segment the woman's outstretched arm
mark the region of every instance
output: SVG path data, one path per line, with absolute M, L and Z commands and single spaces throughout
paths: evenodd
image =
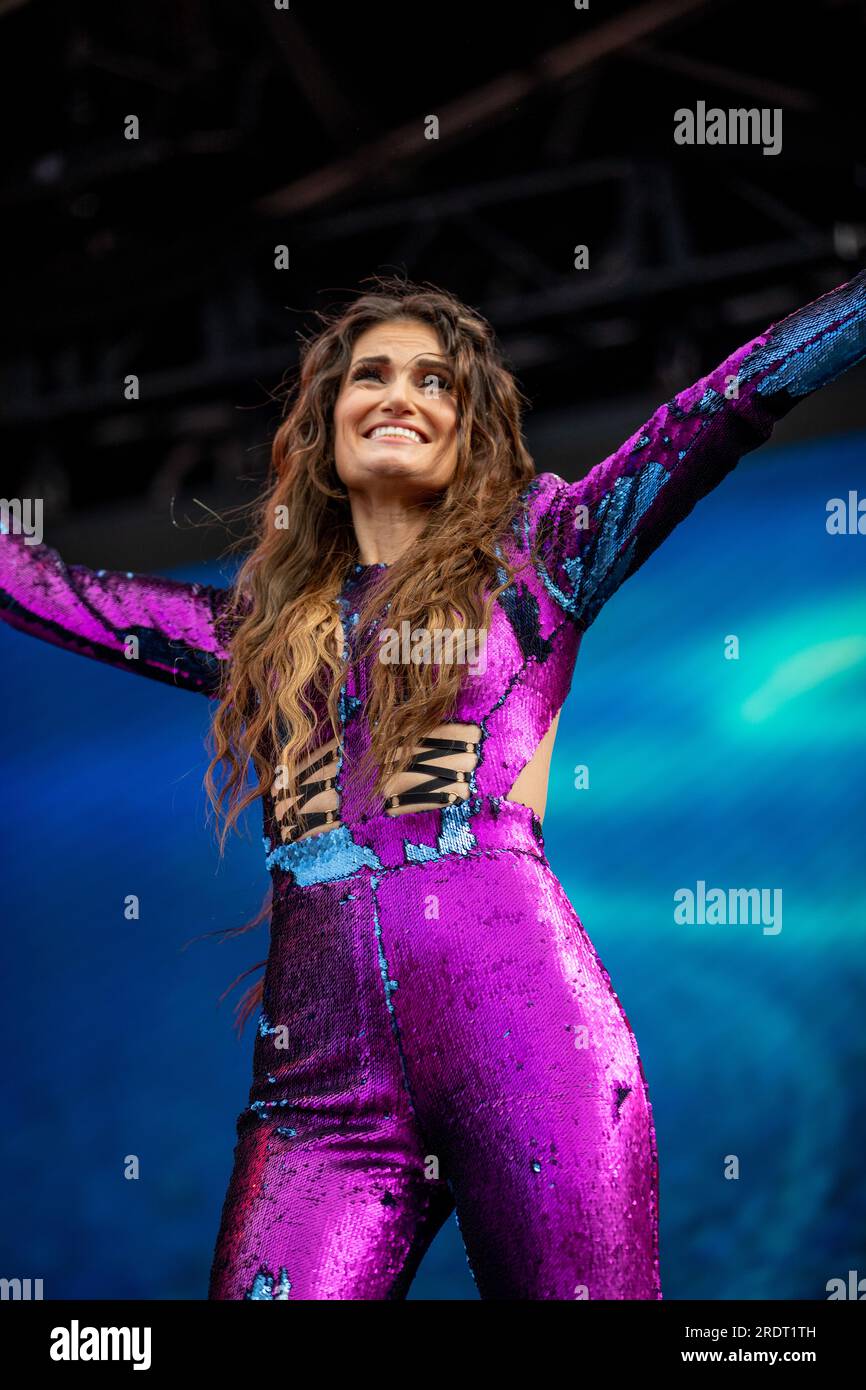
M 26 537 L 9 529 L 0 520 L 0 617 L 12 627 L 59 647 L 182 688 L 216 696 L 223 664 L 229 657 L 224 612 L 232 590 L 129 573 L 90 569 L 79 564 L 66 564 L 57 551 L 44 544 L 28 544 Z
M 568 615 L 587 628 L 616 589 L 637 570 L 682 519 L 732 470 L 741 457 L 768 439 L 775 425 L 795 404 L 866 357 L 866 269 L 851 280 L 801 308 L 740 348 L 708 375 L 664 405 L 615 452 L 580 481 L 569 485 L 554 473 L 541 474 L 531 486 L 525 539 L 538 541 L 539 570 L 548 589 Z

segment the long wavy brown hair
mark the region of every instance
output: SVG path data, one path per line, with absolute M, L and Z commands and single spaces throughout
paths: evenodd
M 334 454 L 334 408 L 350 364 L 354 343 L 367 328 L 403 319 L 419 320 L 435 329 L 442 354 L 450 361 L 457 414 L 457 460 L 452 482 L 425 507 L 425 527 L 409 549 L 370 584 L 358 621 L 357 633 L 370 635 L 361 655 L 379 645 L 373 619 L 390 603 L 388 624 L 400 632 L 403 620 L 430 633 L 467 628 L 486 633 L 495 597 L 513 580 L 516 571 L 495 548 L 516 512 L 519 496 L 536 473 L 522 436 L 521 419 L 525 400 L 503 358 L 490 323 L 447 291 L 395 276 L 371 278 L 375 286 L 335 314 L 317 313 L 323 327 L 302 342 L 296 390 L 288 387 L 283 419 L 274 437 L 266 489 L 253 504 L 253 537 L 236 542 L 250 552 L 235 577 L 227 615 L 232 625 L 231 652 L 208 738 L 214 752 L 205 776 L 206 791 L 220 828 L 219 850 L 246 807 L 270 791 L 276 778 L 290 803 L 298 797 L 301 759 L 332 738 L 340 739 L 339 698 L 346 667 L 337 596 L 359 554 L 346 490 L 337 473 Z M 366 716 L 371 730 L 371 748 L 356 772 L 380 799 L 389 779 L 405 769 L 418 739 L 450 715 L 464 675 L 457 662 L 374 663 L 371 669 Z M 261 997 L 261 980 L 240 1003 L 240 1028 Z M 258 924 L 268 912 L 268 899 L 256 919 L 236 932 Z

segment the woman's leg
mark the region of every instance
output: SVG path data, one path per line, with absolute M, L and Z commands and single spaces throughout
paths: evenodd
M 363 876 L 275 894 L 271 946 L 254 1054 L 254 1079 L 248 1108 L 239 1117 L 235 1162 L 223 1210 L 208 1290 L 210 1299 L 394 1299 L 404 1297 L 424 1252 L 455 1204 L 445 1183 L 434 1175 L 410 1100 L 382 969 L 369 878 Z
M 420 1121 L 453 1193 L 469 1260 L 483 1299 L 660 1299 L 658 1264 L 658 1170 L 651 1108 L 635 1040 L 609 979 L 562 888 L 545 861 L 509 851 L 464 859 L 453 856 L 392 875 L 378 889 L 379 915 L 391 972 L 399 984 L 393 1002 Z

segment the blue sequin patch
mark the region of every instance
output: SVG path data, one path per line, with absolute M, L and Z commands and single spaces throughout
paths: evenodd
M 857 276 L 851 284 L 840 287 L 811 306 L 811 312 L 795 313 L 772 328 L 766 344 L 757 346 L 741 364 L 739 377 L 746 382 L 763 371 L 769 373 L 754 388 L 760 396 L 767 397 L 784 390 L 796 397 L 806 395 L 827 384 L 866 356 L 862 346 L 862 323 L 863 307 L 866 302 L 866 280 Z
M 270 871 L 274 866 L 291 873 L 298 884 L 304 886 L 348 877 L 364 866 L 382 868 L 381 862 L 371 849 L 356 844 L 347 825 L 341 825 L 335 829 L 317 834 L 291 844 L 280 845 L 266 854 L 266 868 Z M 269 849 L 269 840 L 264 836 L 265 849 Z
M 441 858 L 440 852 L 434 847 L 423 844 L 414 844 L 408 840 L 404 840 L 406 863 L 422 863 Z
M 283 1301 L 287 1300 L 292 1287 L 286 1267 L 280 1267 L 279 1276 L 276 1280 L 266 1267 L 262 1267 L 254 1279 L 252 1286 L 245 1296 L 246 1300 L 266 1300 Z
M 473 806 L 473 798 L 470 796 L 443 808 L 440 813 L 440 832 L 435 846 L 414 843 L 404 838 L 404 852 L 407 863 L 423 863 L 438 859 L 449 853 L 469 854 L 477 845 L 477 839 L 469 824 L 472 815 L 477 808 Z

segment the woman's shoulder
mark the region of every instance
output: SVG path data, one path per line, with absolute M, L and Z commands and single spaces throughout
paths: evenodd
M 557 500 L 564 496 L 569 486 L 563 478 L 554 472 L 546 471 L 536 474 L 524 488 L 520 494 L 519 505 L 515 521 L 525 535 L 531 536 L 535 534 L 539 521 L 556 507 Z
M 538 473 L 522 488 L 505 538 L 522 553 L 528 551 L 535 541 L 542 519 L 557 510 L 557 501 L 569 485 L 557 474 L 550 471 Z
M 531 513 L 537 512 L 545 509 L 561 489 L 568 485 L 557 473 L 546 471 L 535 475 L 524 488 L 520 495 L 521 504 Z

